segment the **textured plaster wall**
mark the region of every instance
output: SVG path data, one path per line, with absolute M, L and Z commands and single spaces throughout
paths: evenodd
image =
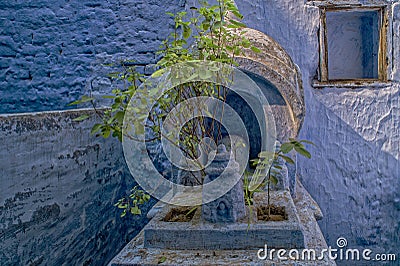
M 318 68 L 319 54 L 318 38 L 319 22 L 319 8 L 307 5 L 303 1 L 279 0 L 261 1 L 242 0 L 237 2 L 239 8 L 245 16 L 248 26 L 260 30 L 277 40 L 289 54 L 302 71 L 306 104 L 306 116 L 300 137 L 312 140 L 318 147 L 310 149 L 314 157 L 310 160 L 300 158 L 298 164 L 302 180 L 305 186 L 319 204 L 325 216 L 320 225 L 329 245 L 335 247 L 337 238 L 341 236 L 348 238 L 349 247 L 368 247 L 377 252 L 389 252 L 400 253 L 400 162 L 400 87 L 398 82 L 400 78 L 399 58 L 400 44 L 400 9 L 398 4 L 393 7 L 393 43 L 389 43 L 389 49 L 393 50 L 393 59 L 388 68 L 393 81 L 382 87 L 369 87 L 353 89 L 339 88 L 328 88 L 316 89 L 310 86 Z
M 183 7 L 185 1 L 179 0 L 124 0 L 106 1 L 84 0 L 34 0 L 20 1 L 2 0 L 0 4 L 0 113 L 9 113 L 66 109 L 68 103 L 76 99 L 88 91 L 91 84 L 95 92 L 109 86 L 109 80 L 104 78 L 105 74 L 101 64 L 115 62 L 121 59 L 134 58 L 144 73 L 145 65 L 155 63 L 155 53 L 161 42 L 167 35 L 172 22 L 172 18 L 164 13 L 169 12 L 176 12 Z
M 109 261 L 141 228 L 147 220 L 121 219 L 118 210 L 112 205 L 134 185 L 133 181 L 123 159 L 121 144 L 115 140 L 107 140 L 91 137 L 88 133 L 94 120 L 79 123 L 71 121 L 82 112 L 62 112 L 25 115 L 0 116 L 0 142 L 2 146 L 0 153 L 0 182 L 1 186 L 0 201 L 0 265 L 102 265 Z

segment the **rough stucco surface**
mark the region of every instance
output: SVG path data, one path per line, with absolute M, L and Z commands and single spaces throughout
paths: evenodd
M 104 68 L 101 64 L 115 62 L 122 59 L 135 59 L 141 71 L 145 71 L 145 65 L 154 64 L 156 56 L 155 52 L 166 37 L 172 22 L 172 18 L 164 13 L 169 12 L 177 12 L 185 2 L 180 0 L 152 1 L 132 0 L 106 1 L 80 0 L 60 1 L 46 0 L 30 0 L 26 1 L 0 1 L 0 113 L 11 113 L 33 111 L 56 110 L 68 108 L 67 104 L 87 92 L 91 87 L 95 92 L 109 86 L 109 80 L 105 78 Z
M 133 181 L 123 159 L 121 144 L 115 140 L 108 140 L 92 137 L 88 133 L 94 120 L 79 123 L 71 121 L 81 113 L 68 111 L 67 112 L 4 116 L 0 116 L 0 142 L 2 146 L 0 153 L 0 182 L 1 186 L 0 201 L 0 265 L 102 265 L 108 262 L 142 227 L 147 220 L 121 219 L 118 210 L 112 205 L 134 185 Z
M 386 87 L 350 89 L 340 88 L 330 88 L 314 89 L 311 85 L 318 66 L 318 39 L 319 17 L 318 8 L 305 5 L 303 1 L 278 0 L 262 1 L 241 0 L 236 1 L 249 27 L 255 28 L 273 37 L 289 54 L 302 71 L 306 105 L 306 117 L 300 136 L 313 141 L 318 146 L 310 149 L 313 155 L 312 160 L 300 159 L 298 162 L 303 184 L 320 206 L 325 217 L 319 223 L 329 245 L 336 248 L 336 239 L 342 236 L 348 239 L 348 247 L 369 247 L 375 252 L 400 253 L 400 165 L 399 160 L 400 154 L 400 99 L 398 82 L 391 82 Z M 399 80 L 399 29 L 400 21 L 398 4 L 394 9 L 393 37 L 393 68 L 389 66 L 392 79 Z

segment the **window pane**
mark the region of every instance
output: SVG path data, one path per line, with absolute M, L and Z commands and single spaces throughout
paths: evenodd
M 326 14 L 327 40 L 328 54 L 328 72 L 329 80 L 342 79 L 378 79 L 378 64 L 380 20 L 380 11 L 328 11 Z

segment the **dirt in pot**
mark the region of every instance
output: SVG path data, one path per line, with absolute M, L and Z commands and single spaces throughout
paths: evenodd
M 283 221 L 288 220 L 288 216 L 285 210 L 285 207 L 271 205 L 270 214 L 269 216 L 269 210 L 268 206 L 261 206 L 257 207 L 257 219 L 263 221 Z
M 174 208 L 170 210 L 167 214 L 162 220 L 162 221 L 169 222 L 188 222 L 192 220 L 196 211 L 195 208 L 197 207 L 181 207 L 177 208 Z

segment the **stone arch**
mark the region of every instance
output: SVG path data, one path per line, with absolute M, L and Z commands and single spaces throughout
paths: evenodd
M 262 89 L 271 90 L 277 90 L 284 100 L 286 104 L 284 108 L 271 104 L 276 119 L 277 127 L 277 135 L 279 140 L 286 140 L 290 137 L 297 137 L 302 125 L 304 119 L 305 113 L 304 94 L 301 79 L 301 75 L 299 70 L 285 50 L 274 40 L 265 34 L 256 30 L 248 28 L 244 28 L 242 34 L 250 40 L 252 46 L 258 48 L 261 52 L 257 53 L 250 49 L 245 49 L 244 54 L 236 59 L 240 69 L 247 73 L 252 79 L 256 81 Z M 269 84 L 263 88 L 259 83 Z M 268 92 L 264 90 L 264 94 L 268 94 Z

